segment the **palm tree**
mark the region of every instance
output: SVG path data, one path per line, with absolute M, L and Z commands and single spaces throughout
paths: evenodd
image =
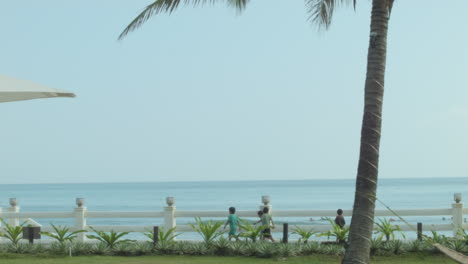
M 372 6 L 371 19 L 365 88 L 364 110 L 361 133 L 360 155 L 357 174 L 355 198 L 349 236 L 348 245 L 343 263 L 369 263 L 370 247 L 374 221 L 374 214 L 378 171 L 379 151 L 381 132 L 382 112 L 386 59 L 387 36 L 389 16 L 392 8 L 393 0 L 372 0 Z M 145 8 L 124 30 L 118 38 L 122 39 L 130 32 L 138 28 L 154 15 L 162 13 L 172 13 L 181 3 L 194 5 L 208 3 L 223 2 L 220 0 L 156 0 Z M 352 2 L 355 7 L 356 0 L 305 0 L 307 10 L 312 21 L 323 27 L 329 28 L 336 5 Z M 225 0 L 226 3 L 240 11 L 244 10 L 250 0 Z

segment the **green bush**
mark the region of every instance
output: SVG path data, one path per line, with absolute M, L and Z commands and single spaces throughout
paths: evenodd
M 176 248 L 176 242 L 172 241 L 163 241 L 156 244 L 155 249 L 156 254 L 165 255 L 174 253 Z
M 225 231 L 219 231 L 223 223 L 219 221 L 207 220 L 209 221 L 202 221 L 200 217 L 196 217 L 195 220 L 197 223 L 197 225 L 189 224 L 192 228 L 195 231 L 200 234 L 205 242 L 206 243 L 211 243 L 217 238 L 221 236 L 224 232 Z
M 3 237 L 7 239 L 12 243 L 17 245 L 22 238 L 22 228 L 25 226 L 26 222 L 21 223 L 19 226 L 13 226 L 7 223 L 7 222 L 0 218 L 0 222 L 5 226 L 4 231 L 0 231 L 0 237 Z
M 92 255 L 93 249 L 93 245 L 89 243 L 81 242 L 75 242 L 71 244 L 72 250 L 72 255 L 77 256 L 81 256 Z
M 124 236 L 130 233 L 128 232 L 116 232 L 112 231 L 108 232 L 99 231 L 93 228 L 93 227 L 89 227 L 97 234 L 95 235 L 87 235 L 88 238 L 98 240 L 106 245 L 111 249 L 117 245 L 121 243 L 126 243 L 135 242 L 135 240 L 123 239 L 121 238 Z
M 177 234 L 175 233 L 176 227 L 172 227 L 174 228 L 171 228 L 166 231 L 164 228 L 160 228 L 158 232 L 158 241 L 163 242 L 171 241 L 175 239 L 179 234 Z M 144 235 L 150 239 L 154 243 L 155 241 L 154 232 L 150 230 L 148 230 L 142 234 Z
M 278 251 L 275 244 L 267 242 L 259 242 L 261 243 L 253 244 L 255 248 L 256 246 L 256 256 L 263 258 L 270 258 L 278 255 Z
M 222 236 L 219 240 L 214 242 L 211 246 L 213 249 L 214 254 L 217 255 L 226 256 L 231 254 L 232 252 L 231 248 L 231 244 L 229 240 L 223 237 Z
M 320 251 L 321 244 L 319 242 L 313 241 L 312 242 L 305 244 L 301 247 L 301 255 L 310 255 L 319 253 Z
M 247 239 L 249 239 L 253 242 L 256 242 L 259 237 L 260 239 L 263 230 L 269 227 L 267 226 L 262 226 L 264 225 L 257 226 L 253 225 L 249 222 L 247 220 L 241 219 L 240 220 L 240 227 L 242 231 L 240 232 L 239 237 L 243 237 Z
M 291 257 L 296 256 L 301 252 L 299 248 L 300 246 L 300 244 L 296 244 L 292 243 L 286 244 L 282 243 L 277 245 L 277 250 L 278 254 L 282 257 Z
M 110 250 L 109 246 L 105 243 L 101 242 L 94 244 L 92 248 L 92 254 L 95 255 L 108 255 L 110 254 Z
M 133 256 L 135 255 L 134 246 L 133 244 L 125 243 L 118 243 L 112 248 L 111 249 L 111 253 L 112 255 L 121 256 Z
M 153 243 L 145 242 L 142 242 L 138 243 L 134 243 L 133 246 L 134 255 L 137 256 L 150 255 L 154 252 L 154 248 Z
M 79 230 L 71 232 L 69 228 L 60 226 L 56 226 L 52 224 L 51 225 L 55 232 L 54 233 L 50 232 L 42 232 L 40 233 L 44 235 L 52 238 L 56 240 L 61 243 L 70 242 L 74 241 L 76 238 L 78 233 L 86 232 L 86 230 Z
M 302 242 L 307 243 L 308 241 L 313 235 L 318 234 L 318 232 L 315 232 L 312 228 L 310 229 L 305 229 L 298 226 L 295 226 L 294 232 L 291 234 L 296 234 L 300 236 L 298 242 Z
M 328 218 L 327 219 L 330 223 L 332 227 L 332 230 L 330 230 L 327 232 L 319 234 L 318 236 L 327 236 L 328 240 L 330 237 L 334 237 L 337 241 L 341 243 L 345 243 L 348 237 L 349 229 L 349 227 L 346 227 L 342 228 L 333 221 L 332 219 Z
M 375 234 L 381 234 L 376 238 L 381 238 L 385 237 L 387 241 L 395 239 L 395 233 L 398 232 L 405 238 L 404 234 L 398 225 L 392 225 L 389 220 L 385 219 L 379 219 L 379 223 L 375 223 L 376 227 Z

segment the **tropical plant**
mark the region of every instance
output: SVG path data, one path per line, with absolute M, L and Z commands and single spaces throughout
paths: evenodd
M 270 258 L 279 254 L 278 250 L 275 244 L 266 242 L 261 242 L 253 245 L 256 247 L 256 256 L 264 258 Z
M 281 243 L 277 245 L 277 250 L 278 254 L 282 257 L 292 257 L 297 255 L 299 251 L 298 248 L 298 244 L 288 243 Z M 269 244 L 271 244 L 270 242 Z
M 231 244 L 229 240 L 221 236 L 219 240 L 212 243 L 212 245 L 214 252 L 215 255 L 227 256 L 228 255 L 232 252 Z
M 403 242 L 400 240 L 392 240 L 383 244 L 383 249 L 392 254 L 398 255 L 403 253 L 405 251 Z
M 253 256 L 257 255 L 259 249 L 257 245 L 257 243 L 245 243 L 242 251 L 242 255 L 247 256 Z
M 460 229 L 460 231 L 458 233 L 459 237 L 460 235 L 461 240 L 463 240 L 467 245 L 468 243 L 468 235 L 464 229 Z
M 318 236 L 327 236 L 328 240 L 331 237 L 335 237 L 338 242 L 341 243 L 345 243 L 348 237 L 349 227 L 346 227 L 342 228 L 333 221 L 332 219 L 328 218 L 327 220 L 329 221 L 332 227 L 332 230 L 330 230 L 324 233 L 319 234 Z
M 93 246 L 91 243 L 79 242 L 73 242 L 71 245 L 72 250 L 72 254 L 78 256 L 88 255 L 92 254 L 92 250 Z
M 383 242 L 381 237 L 379 238 L 372 239 L 371 244 L 371 252 L 370 250 L 371 255 L 376 255 L 376 254 L 383 246 Z
M 295 226 L 294 232 L 291 234 L 296 234 L 300 236 L 300 238 L 298 241 L 298 242 L 302 242 L 307 243 L 310 238 L 311 237 L 316 234 L 318 234 L 318 232 L 315 232 L 312 228 L 308 229 L 302 228 L 298 226 Z
M 172 241 L 161 241 L 155 245 L 155 249 L 156 253 L 161 254 L 172 254 L 175 252 L 176 248 L 176 244 Z
M 373 228 L 378 172 L 382 117 L 383 98 L 387 49 L 387 37 L 390 14 L 392 10 L 394 0 L 372 0 L 366 80 L 364 90 L 364 107 L 361 132 L 360 153 L 357 172 L 355 197 L 349 242 L 343 263 L 368 263 L 370 258 L 370 251 Z M 215 0 L 156 0 L 145 8 L 120 34 L 119 39 L 123 38 L 130 32 L 138 28 L 154 15 L 162 13 L 171 13 L 176 10 L 180 3 L 195 5 L 199 4 L 220 2 Z M 326 28 L 330 26 L 336 6 L 342 3 L 352 3 L 356 8 L 356 0 L 305 0 L 311 20 Z M 227 0 L 226 2 L 240 11 L 244 10 L 249 0 Z
M 176 227 L 172 227 L 174 228 L 167 229 L 167 232 L 164 228 L 160 228 L 158 231 L 158 241 L 161 242 L 173 241 L 176 236 L 180 235 L 175 233 Z M 154 232 L 150 230 L 148 230 L 142 234 L 144 235 L 153 241 L 153 244 L 155 241 Z
M 392 225 L 390 221 L 386 219 L 379 219 L 379 223 L 375 223 L 376 227 L 375 234 L 380 234 L 377 238 L 381 238 L 385 237 L 387 242 L 391 239 L 394 240 L 395 238 L 395 233 L 398 232 L 404 237 L 402 238 L 406 238 L 405 235 L 398 225 Z
M 48 249 L 50 253 L 51 253 L 55 255 L 65 255 L 69 254 L 69 245 L 68 245 L 64 243 L 56 242 L 54 242 L 50 244 Z
M 233 241 L 231 248 L 233 255 L 239 255 L 237 256 L 243 255 L 243 251 L 245 246 L 245 242 L 241 241 L 235 241 L 234 243 Z
M 92 239 L 96 239 L 103 243 L 110 248 L 114 248 L 117 244 L 124 243 L 134 242 L 136 240 L 122 239 L 121 238 L 126 235 L 130 233 L 128 232 L 116 232 L 112 231 L 108 232 L 99 231 L 93 228 L 93 227 L 89 227 L 97 234 L 95 235 L 87 235 L 88 238 Z
M 133 249 L 135 257 L 136 256 L 148 255 L 152 253 L 154 249 L 154 247 L 152 243 L 146 242 L 141 242 L 139 243 L 135 243 Z
M 23 228 L 26 224 L 26 222 L 21 223 L 19 226 L 13 226 L 7 223 L 7 222 L 0 218 L 1 223 L 5 226 L 3 232 L 0 228 L 0 237 L 3 237 L 7 239 L 15 245 L 19 243 L 19 242 L 22 238 L 22 234 Z
M 223 223 L 219 221 L 207 220 L 209 221 L 202 221 L 201 217 L 196 217 L 195 220 L 197 223 L 197 225 L 192 224 L 188 224 L 192 227 L 192 229 L 201 235 L 203 239 L 206 243 L 210 243 L 214 241 L 217 238 L 221 236 L 224 232 L 219 230 L 221 227 Z
M 116 244 L 112 249 L 112 253 L 113 255 L 122 256 L 134 256 L 135 252 L 133 246 L 126 243 L 118 243 L 120 244 Z
M 427 241 L 431 244 L 438 243 L 443 245 L 448 243 L 448 239 L 445 235 L 437 233 L 436 231 L 431 231 L 432 235 L 432 238 L 428 237 L 426 237 L 426 241 Z
M 110 248 L 106 243 L 100 242 L 95 244 L 94 244 L 92 248 L 92 254 L 97 255 L 108 255 L 110 252 Z
M 454 250 L 458 252 L 464 253 L 467 252 L 468 249 L 465 243 L 465 241 L 457 239 L 453 240 L 451 240 L 448 244 L 448 246 L 449 248 Z
M 242 237 L 249 239 L 253 242 L 256 242 L 258 238 L 260 238 L 264 229 L 268 228 L 268 226 L 261 225 L 259 226 L 252 225 L 249 221 L 242 219 L 240 219 L 240 227 L 242 231 L 240 232 L 239 236 Z
M 411 241 L 407 246 L 409 252 L 421 252 L 427 249 L 427 244 L 425 242 L 418 240 L 413 240 L 415 241 Z
M 315 254 L 321 251 L 320 250 L 321 245 L 319 242 L 313 241 L 310 243 L 304 244 L 304 245 L 301 249 L 301 254 L 306 255 L 310 255 Z
M 57 241 L 61 243 L 70 242 L 76 239 L 78 233 L 87 232 L 86 230 L 79 230 L 71 232 L 69 228 L 60 226 L 56 226 L 52 224 L 51 225 L 55 232 L 54 233 L 50 232 L 41 232 L 41 234 L 52 238 L 57 240 Z

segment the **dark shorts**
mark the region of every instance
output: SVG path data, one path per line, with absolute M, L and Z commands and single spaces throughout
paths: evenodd
M 271 238 L 271 229 L 269 228 L 267 228 L 263 230 L 262 233 L 263 237 L 266 238 Z

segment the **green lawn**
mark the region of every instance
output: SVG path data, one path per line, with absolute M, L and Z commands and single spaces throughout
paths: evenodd
M 98 256 L 86 257 L 61 257 L 53 258 L 10 255 L 0 255 L 0 262 L 4 264 L 80 264 L 84 263 L 89 264 L 220 264 L 236 264 L 240 263 L 245 264 L 287 263 L 290 264 L 297 264 L 302 263 L 313 264 L 340 263 L 339 257 L 323 256 L 314 256 L 273 259 L 266 259 L 247 257 L 219 257 L 211 256 L 207 257 L 185 256 L 159 256 L 127 257 Z M 441 255 L 430 256 L 424 255 L 411 255 L 409 256 L 375 257 L 371 263 L 404 263 L 406 264 L 419 263 L 423 264 L 432 263 L 442 264 L 447 263 L 455 263 L 446 257 Z

